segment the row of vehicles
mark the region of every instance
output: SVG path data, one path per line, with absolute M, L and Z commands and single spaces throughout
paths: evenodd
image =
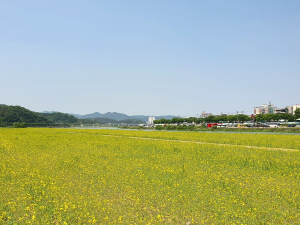
M 223 128 L 230 127 L 251 127 L 254 125 L 250 123 L 248 124 L 242 124 L 226 123 L 207 123 L 206 125 L 208 128 L 213 127 Z
M 280 123 L 276 122 L 270 122 L 258 124 L 256 124 L 252 122 L 247 122 L 249 123 L 242 123 L 244 124 L 238 123 L 207 123 L 206 125 L 208 128 L 215 127 L 221 128 L 232 127 L 246 128 L 249 127 L 259 127 L 264 128 L 268 127 L 273 128 L 280 127 L 281 125 Z M 300 127 L 300 124 L 290 124 L 286 126 L 289 127 Z

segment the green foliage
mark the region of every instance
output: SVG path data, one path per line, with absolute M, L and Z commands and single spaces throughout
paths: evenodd
M 213 116 L 209 116 L 205 118 L 204 117 L 205 122 L 209 123 L 214 122 L 215 118 L 215 116 L 211 115 Z
M 192 131 L 194 131 L 196 129 L 195 126 L 187 126 L 187 130 Z
M 200 127 L 203 128 L 207 128 L 207 125 L 204 123 L 202 123 Z
M 124 120 L 116 121 L 116 123 L 120 123 L 133 124 L 146 124 L 145 121 L 141 120 L 133 119 L 126 119 Z
M 217 126 L 212 126 L 211 129 L 212 131 L 217 130 Z
M 23 107 L 18 106 L 14 106 L 0 105 L 0 126 L 10 126 L 17 127 L 22 126 L 19 124 L 25 123 L 29 126 L 55 126 L 54 123 L 63 124 L 65 125 L 79 122 L 79 119 L 78 119 L 73 116 L 68 114 L 55 112 L 56 113 L 39 113 L 31 111 Z
M 293 115 L 286 113 L 282 114 L 260 114 L 255 117 L 255 119 L 257 122 L 272 121 L 277 121 L 281 119 L 287 120 L 290 121 L 294 121 L 295 117 Z
M 168 130 L 172 130 L 187 131 L 192 131 L 196 130 L 196 127 L 194 126 L 188 126 L 184 124 L 182 125 L 177 126 L 175 125 L 169 125 L 165 126 L 165 129 Z M 156 125 L 156 130 L 162 130 L 164 127 L 160 125 L 158 125 L 157 127 Z
M 246 115 L 242 114 L 238 114 L 237 117 L 237 121 L 244 122 L 253 120 L 252 119 L 252 118 Z
M 146 124 L 145 121 L 141 120 L 133 119 L 127 119 L 118 121 L 113 119 L 106 118 L 100 117 L 96 118 L 84 119 L 79 119 L 79 121 L 85 124 L 92 124 L 96 123 L 101 124 L 123 124 L 121 123 L 130 124 Z
M 13 123 L 13 128 L 26 128 L 27 127 L 27 123 L 25 122 L 20 122 L 22 123 L 16 122 Z
M 155 124 L 179 124 L 184 122 L 193 123 L 193 122 L 197 124 L 205 122 L 208 123 L 210 123 L 215 122 L 213 123 L 222 122 L 233 122 L 237 121 L 241 122 L 250 121 L 252 120 L 252 118 L 248 116 L 243 114 L 238 114 L 240 115 L 231 115 L 225 116 L 227 115 L 217 116 L 209 116 L 205 118 L 198 118 L 194 117 L 184 118 L 174 118 L 170 120 L 166 119 L 155 120 L 154 123 Z
M 162 130 L 163 128 L 163 126 L 159 125 L 157 127 L 156 125 L 156 130 Z
M 227 121 L 232 122 L 237 121 L 237 117 L 234 115 L 228 115 L 227 117 Z
M 177 124 L 180 119 L 181 118 L 172 118 L 171 121 L 172 124 Z
M 192 123 L 192 122 L 196 123 L 197 119 L 196 117 L 189 117 L 187 120 L 188 123 Z
M 59 112 L 55 112 L 53 113 L 41 113 L 41 115 L 52 121 L 54 123 L 70 123 L 70 124 L 74 123 L 78 123 L 79 121 L 79 119 L 72 115 L 71 115 L 64 113 Z
M 300 108 L 298 108 L 294 111 L 294 115 L 295 119 L 296 119 L 300 118 Z
M 179 130 L 187 130 L 187 125 L 183 124 L 185 125 L 181 125 L 176 127 L 178 131 Z
M 38 113 L 34 112 L 31 111 L 25 108 L 18 106 L 14 106 L 0 105 L 0 116 L 5 123 L 23 122 L 30 123 L 41 123 L 48 124 L 52 123 L 51 121 Z
M 166 128 L 166 130 L 174 130 L 175 128 L 175 126 L 169 125 L 167 125 Z
M 262 122 L 264 119 L 264 114 L 259 114 L 255 117 L 255 121 L 260 122 Z
M 6 126 L 5 125 L 5 119 L 4 121 L 5 118 L 4 117 L 0 117 L 0 127 Z

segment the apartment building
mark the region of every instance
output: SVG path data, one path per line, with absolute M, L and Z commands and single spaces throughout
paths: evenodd
M 297 105 L 287 106 L 284 108 L 280 108 L 274 107 L 274 106 L 270 101 L 269 105 L 265 104 L 261 105 L 262 106 L 256 107 L 254 109 L 254 115 L 263 114 L 279 114 L 288 113 L 292 115 L 294 115 L 294 111 L 298 108 L 300 108 L 300 105 L 296 104 Z
M 300 108 L 300 105 L 299 104 L 295 104 L 297 105 L 287 106 L 285 107 L 287 111 L 287 113 L 294 115 L 295 110 L 298 108 Z
M 269 104 L 270 105 L 265 104 L 261 105 L 262 106 L 256 107 L 254 109 L 254 115 L 263 114 L 269 114 L 269 113 L 273 114 L 274 112 L 274 108 L 275 108 L 273 104 L 272 105 L 270 101 Z
M 200 116 L 201 118 L 205 118 L 213 115 L 211 114 L 213 113 L 205 113 L 205 112 L 204 110 Z

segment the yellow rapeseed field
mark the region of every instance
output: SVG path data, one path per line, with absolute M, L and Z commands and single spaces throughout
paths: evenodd
M 37 128 L 17 129 L 0 128 L 0 224 L 300 224 L 300 135 L 247 134 L 147 131 Z

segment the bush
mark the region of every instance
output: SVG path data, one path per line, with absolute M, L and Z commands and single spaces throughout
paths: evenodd
M 217 126 L 212 126 L 211 129 L 212 131 L 217 129 Z
M 202 123 L 200 127 L 203 128 L 207 128 L 206 124 L 204 123 Z
M 157 127 L 156 125 L 156 130 L 162 130 L 163 128 L 163 126 L 159 125 Z
M 192 131 L 196 130 L 195 129 L 195 126 L 189 126 L 188 125 L 187 130 Z
M 187 130 L 187 125 L 183 124 L 185 125 L 181 125 L 176 128 L 179 130 Z
M 16 123 L 13 123 L 13 127 L 16 128 L 26 128 L 27 127 L 27 123 L 25 122 L 20 122 L 22 123 L 18 122 L 14 122 Z
M 167 125 L 166 128 L 166 130 L 176 130 L 177 128 L 177 126 Z

